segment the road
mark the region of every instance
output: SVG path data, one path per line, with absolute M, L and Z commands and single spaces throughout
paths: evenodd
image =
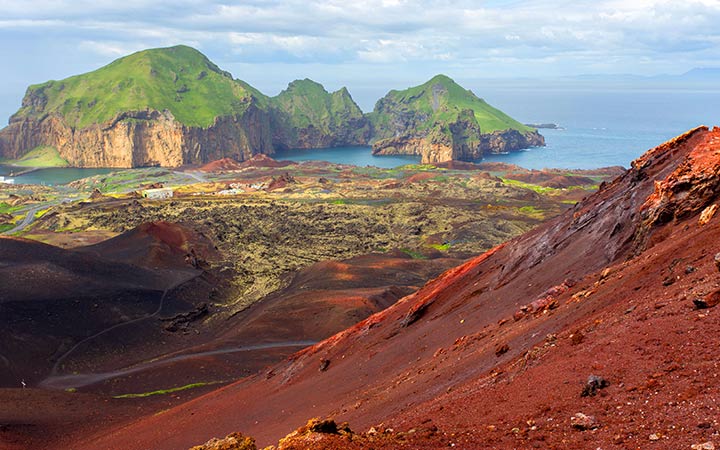
M 52 202 L 34 206 L 28 210 L 26 215 L 19 224 L 18 224 L 13 228 L 9 230 L 2 233 L 6 235 L 11 235 L 20 231 L 21 231 L 31 224 L 32 224 L 35 219 L 35 216 L 38 211 L 52 207 L 57 205 L 63 203 L 71 202 L 73 200 L 69 198 L 64 198 L 61 200 Z
M 286 342 L 278 342 L 258 344 L 194 353 L 179 355 L 163 359 L 156 360 L 131 367 L 110 372 L 83 374 L 59 375 L 51 375 L 38 384 L 45 388 L 60 389 L 65 389 L 78 388 L 90 385 L 107 380 L 143 371 L 175 362 L 187 360 L 199 357 L 276 348 L 305 347 L 316 344 L 316 341 L 290 341 Z

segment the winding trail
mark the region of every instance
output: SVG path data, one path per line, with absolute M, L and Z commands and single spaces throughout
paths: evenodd
M 250 351 L 279 348 L 301 347 L 305 347 L 316 344 L 318 341 L 287 341 L 285 342 L 278 342 L 249 345 L 188 354 L 184 354 L 164 359 L 156 360 L 120 370 L 108 372 L 84 374 L 58 375 L 52 375 L 39 383 L 40 387 L 56 389 L 61 389 L 78 388 L 90 385 L 110 379 L 135 373 L 172 363 L 191 359 L 199 357 Z
M 73 347 L 59 357 L 55 363 L 50 373 L 50 378 L 56 375 L 62 362 L 79 347 L 84 344 L 104 334 L 121 327 L 130 325 L 157 316 L 162 310 L 167 294 L 181 284 L 191 279 L 183 277 L 184 278 L 174 283 L 163 291 L 158 305 L 155 311 L 149 314 L 124 322 L 116 324 L 105 329 L 76 343 Z

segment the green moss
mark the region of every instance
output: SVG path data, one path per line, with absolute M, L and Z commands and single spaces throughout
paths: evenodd
M 119 399 L 132 398 L 142 398 L 157 395 L 164 395 L 190 389 L 222 383 L 221 381 L 216 381 L 214 382 L 201 382 L 193 383 L 182 386 L 172 388 L 153 391 L 142 393 L 137 393 L 125 394 L 113 396 L 113 398 Z
M 66 167 L 70 164 L 66 160 L 62 158 L 57 150 L 51 146 L 37 146 L 19 159 L 6 162 L 16 166 L 27 167 Z
M 256 92 L 250 92 L 245 84 L 234 81 L 230 74 L 221 70 L 201 53 L 187 45 L 141 51 L 119 59 L 95 71 L 61 80 L 30 86 L 26 95 L 36 100 L 18 112 L 19 116 L 50 114 L 61 114 L 71 126 L 82 128 L 94 123 L 103 123 L 115 117 L 121 112 L 151 109 L 159 111 L 168 110 L 180 122 L 188 126 L 209 127 L 217 117 L 235 114 L 246 110 Z
M 429 246 L 440 251 L 446 251 L 450 249 L 451 245 L 451 243 L 446 243 L 442 244 L 433 244 Z
M 508 185 L 532 190 L 537 193 L 542 194 L 548 194 L 557 193 L 561 190 L 555 188 L 547 187 L 542 186 L 511 179 L 503 178 L 502 179 L 503 182 Z
M 406 248 L 402 248 L 401 251 L 409 256 L 413 259 L 417 259 L 422 260 L 427 259 L 427 256 L 426 256 L 419 252 Z

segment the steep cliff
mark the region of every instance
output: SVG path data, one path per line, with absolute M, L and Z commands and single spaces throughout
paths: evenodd
M 273 125 L 274 145 L 281 148 L 307 148 L 330 147 L 349 145 L 367 144 L 370 138 L 370 129 L 369 122 L 352 98 L 346 88 L 330 93 L 320 84 L 308 79 L 292 81 L 288 88 L 272 99 L 274 120 Z
M 470 91 L 463 88 L 446 76 L 438 75 L 424 84 L 401 91 L 391 91 L 377 103 L 373 112 L 368 115 L 374 129 L 373 154 L 410 154 L 421 155 L 423 162 L 430 163 L 451 160 L 476 160 L 482 158 L 484 153 L 500 153 L 544 145 L 544 138 L 535 130 L 520 123 L 489 105 Z

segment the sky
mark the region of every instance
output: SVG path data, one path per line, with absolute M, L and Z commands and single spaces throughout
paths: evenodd
M 117 58 L 142 49 L 184 44 L 197 48 L 224 69 L 270 95 L 275 95 L 293 79 L 310 77 L 332 90 L 347 86 L 364 111 L 372 108 L 374 101 L 390 89 L 416 85 L 441 72 L 461 81 L 514 78 L 542 78 L 591 74 L 632 74 L 639 75 L 680 74 L 697 67 L 720 67 L 720 0 L 623 0 L 575 1 L 499 0 L 478 1 L 452 0 L 378 0 L 358 1 L 336 0 L 254 0 L 240 1 L 204 0 L 42 0 L 22 1 L 0 0 L 0 56 L 4 63 L 0 75 L 0 124 L 18 108 L 27 85 L 91 71 Z

